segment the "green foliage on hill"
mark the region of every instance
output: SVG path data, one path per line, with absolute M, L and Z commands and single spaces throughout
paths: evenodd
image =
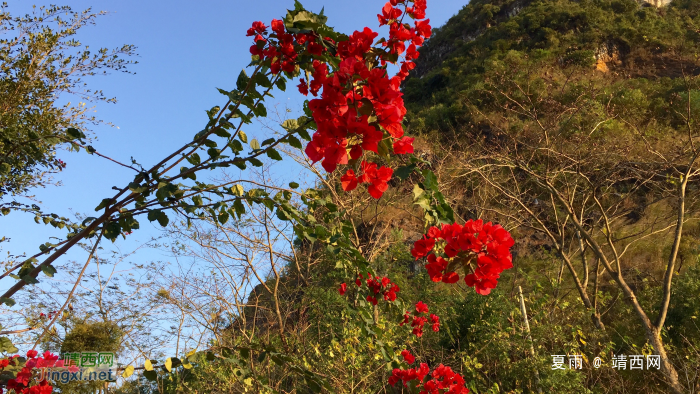
M 596 62 L 595 56 L 615 52 L 622 64 L 616 67 L 615 73 L 632 77 L 653 78 L 660 76 L 678 77 L 682 64 L 672 59 L 672 55 L 693 55 L 698 48 L 686 43 L 697 43 L 700 38 L 700 1 L 678 1 L 665 8 L 644 7 L 632 0 L 598 1 L 519 1 L 470 2 L 444 26 L 436 30 L 433 37 L 422 49 L 417 69 L 419 78 L 412 78 L 406 82 L 405 90 L 407 107 L 414 116 L 409 118 L 414 131 L 421 132 L 438 129 L 445 131 L 466 123 L 469 119 L 462 104 L 464 94 L 480 88 L 493 65 L 507 58 L 517 57 L 541 64 L 592 66 Z M 688 67 L 687 72 L 693 72 L 694 67 Z

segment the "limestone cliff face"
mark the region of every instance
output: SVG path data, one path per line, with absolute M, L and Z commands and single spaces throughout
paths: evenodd
M 449 57 L 459 48 L 479 38 L 496 25 L 503 23 L 516 16 L 524 9 L 534 2 L 532 0 L 471 0 L 460 12 L 451 18 L 444 26 L 434 29 L 433 36 L 421 49 L 421 55 L 416 68 L 412 73 L 412 77 L 422 78 Z M 617 44 L 610 42 L 601 45 L 595 52 L 596 69 L 606 73 L 611 66 L 620 65 L 623 61 L 624 56 Z M 643 7 L 663 7 L 668 5 L 672 0 L 635 0 Z
M 606 73 L 610 71 L 610 66 L 618 66 L 622 64 L 623 56 L 622 52 L 617 44 L 613 42 L 606 42 L 598 47 L 595 54 L 596 64 L 596 70 Z
M 662 7 L 667 5 L 672 1 L 670 0 L 642 0 L 646 3 L 656 7 Z

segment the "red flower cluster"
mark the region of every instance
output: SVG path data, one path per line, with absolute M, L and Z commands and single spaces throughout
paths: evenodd
M 424 238 L 415 242 L 411 253 L 416 259 L 426 256 L 435 248 L 436 240 L 445 241 L 444 252 L 445 257 L 434 254 L 429 254 L 426 268 L 429 275 L 434 282 L 456 283 L 459 279 L 459 275 L 453 269 L 462 265 L 466 271 L 469 267 L 472 271 L 464 277 L 466 285 L 475 288 L 476 292 L 487 296 L 496 285 L 502 271 L 512 268 L 512 257 L 510 248 L 514 245 L 514 241 L 509 232 L 498 225 L 494 225 L 490 222 L 485 224 L 480 220 L 468 220 L 463 226 L 458 224 L 448 225 L 443 225 L 441 229 L 432 226 Z
M 341 184 L 344 191 L 350 191 L 356 188 L 359 183 L 365 183 L 370 184 L 368 191 L 371 196 L 376 199 L 379 199 L 388 188 L 388 182 L 393 174 L 393 169 L 386 167 L 381 167 L 377 168 L 377 163 L 370 163 L 363 161 L 361 164 L 362 174 L 358 177 L 352 169 L 348 170 L 346 174 L 341 177 Z
M 400 291 L 399 286 L 391 281 L 388 277 L 380 277 L 378 276 L 374 277 L 369 273 L 367 273 L 367 278 L 365 282 L 369 288 L 370 292 L 366 297 L 367 301 L 372 303 L 373 305 L 377 305 L 378 301 L 378 297 L 382 297 L 386 301 L 392 302 L 396 300 L 397 296 L 396 293 Z M 355 282 L 358 287 L 362 286 L 364 278 L 362 274 L 359 274 Z
M 423 329 L 424 325 L 428 322 L 428 318 L 420 315 L 429 313 L 429 309 L 427 305 L 420 300 L 416 305 L 416 310 L 413 315 L 411 325 L 413 328 L 412 333 L 418 337 L 422 337 L 423 333 Z M 436 332 L 439 331 L 440 324 L 438 315 L 430 314 L 430 318 L 432 326 L 432 330 Z M 402 326 L 409 323 L 411 316 L 408 311 L 404 315 L 404 320 L 398 325 Z
M 47 351 L 42 356 L 37 358 L 38 352 L 35 350 L 30 350 L 26 353 L 28 359 L 20 371 L 14 379 L 7 380 L 7 389 L 19 394 L 52 394 L 53 388 L 45 379 L 37 385 L 29 387 L 32 379 L 32 372 L 33 368 L 40 368 L 63 367 L 63 360 L 58 360 L 59 357 Z M 11 358 L 0 360 L 0 368 L 4 369 L 4 367 L 17 365 L 16 359 L 20 355 L 16 355 Z
M 306 34 L 294 34 L 286 33 L 286 29 L 283 21 L 279 20 L 273 19 L 271 23 L 272 34 L 268 34 L 267 27 L 262 22 L 258 21 L 254 22 L 247 32 L 247 36 L 254 36 L 254 44 L 250 48 L 250 54 L 256 56 L 270 67 L 270 71 L 274 74 L 278 74 L 280 70 L 289 73 L 294 73 L 297 69 L 298 64 L 297 60 L 300 54 L 317 55 L 321 55 L 324 51 L 324 47 L 320 36 L 312 33 Z
M 462 376 L 456 373 L 451 368 L 441 364 L 435 369 L 431 375 L 433 379 L 423 382 L 430 370 L 427 364 L 421 363 L 419 367 L 414 368 L 410 368 L 406 370 L 395 368 L 388 380 L 389 384 L 393 386 L 400 381 L 403 381 L 404 386 L 408 386 L 408 382 L 415 380 L 417 381 L 417 387 L 423 387 L 419 394 L 468 394 L 470 391 L 464 386 L 465 382 Z M 409 364 L 413 363 L 406 360 Z
M 306 96 L 309 92 L 316 97 L 321 90 L 321 97 L 309 101 L 309 108 L 318 128 L 305 151 L 308 157 L 314 162 L 320 161 L 326 172 L 332 172 L 340 165 L 349 164 L 349 159 L 358 160 L 366 150 L 378 153 L 378 145 L 385 137 L 392 141 L 395 154 L 413 153 L 413 138 L 404 137 L 402 123 L 406 111 L 399 86 L 416 64 L 412 62 L 419 56 L 416 47 L 432 34 L 428 20 L 416 21 L 413 28 L 399 20 L 404 11 L 393 7 L 402 4 L 408 15 L 415 19 L 423 19 L 425 15 L 425 0 L 393 0 L 385 5 L 382 11 L 385 17 L 380 17 L 380 24 L 390 24 L 390 37 L 382 43 L 389 50 L 372 47 L 377 33 L 366 27 L 361 31 L 355 31 L 348 39 L 337 44 L 337 68 L 330 72 L 326 63 L 315 60 L 310 69 L 312 80 L 308 82 L 302 79 L 298 87 L 300 92 Z M 386 61 L 396 60 L 405 51 L 405 61 L 401 61 L 401 71 L 393 77 L 389 77 L 385 68 Z M 349 191 L 357 187 L 357 179 L 352 169 L 345 174 L 344 190 Z M 369 194 L 378 199 L 386 191 L 372 183 Z M 376 53 L 383 67 L 376 67 L 372 53 Z M 406 52 L 404 42 L 412 41 Z M 413 3 L 413 7 L 407 7 L 409 2 Z
M 46 318 L 50 319 L 54 318 L 53 317 L 57 312 L 58 311 L 53 311 L 48 313 L 48 317 L 46 314 L 42 313 L 40 313 L 39 318 L 42 319 Z
M 430 314 L 431 323 L 432 327 L 431 327 L 434 332 L 438 332 L 439 330 L 440 325 L 439 318 L 438 316 L 434 314 Z
M 415 357 L 407 350 L 403 350 L 401 353 L 401 355 L 408 364 L 412 364 L 415 360 Z

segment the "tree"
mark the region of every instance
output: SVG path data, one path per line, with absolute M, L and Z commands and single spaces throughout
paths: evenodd
M 382 271 L 382 250 L 389 235 L 371 235 L 375 229 L 385 233 L 388 226 L 374 218 L 359 217 L 368 233 L 360 234 L 353 216 L 342 208 L 380 199 L 391 190 L 390 182 L 410 180 L 420 220 L 420 234 L 428 233 L 414 243 L 413 258 L 427 257 L 431 280 L 454 289 L 463 272 L 465 285 L 485 296 L 495 287 L 502 271 L 512 267 L 512 237 L 503 227 L 475 219 L 458 224 L 428 162 L 412 155 L 414 139 L 404 135 L 403 120 L 405 113 L 400 86 L 418 55 L 417 49 L 431 33 L 424 0 L 387 2 L 379 16 L 380 25 L 389 25 L 389 36 L 374 42 L 378 35 L 367 27 L 348 36 L 334 31 L 326 25 L 326 16 L 305 10 L 298 1 L 282 20 L 272 20 L 270 30 L 260 21 L 253 23 L 247 35 L 253 37 L 251 74 L 241 70 L 234 90 L 219 89 L 227 102 L 208 111 L 209 123 L 189 141 L 148 169 L 133 167 L 134 179 L 96 207 L 99 216 L 87 218 L 59 244 L 44 245 L 41 264 L 27 263 L 0 301 L 12 306 L 12 297 L 29 284 L 36 284 L 39 273 L 54 273 L 53 263 L 72 248 L 90 240 L 89 255 L 57 317 L 63 313 L 87 266 L 96 258 L 102 239 L 114 241 L 138 229 L 143 217 L 166 228 L 174 216 L 180 218 L 185 229 L 200 224 L 215 226 L 215 231 L 193 233 L 214 239 L 214 259 L 233 249 L 231 260 L 244 262 L 248 271 L 228 271 L 223 279 L 188 280 L 184 286 L 163 289 L 156 294 L 181 310 L 180 328 L 186 319 L 203 319 L 215 338 L 201 352 L 196 349 L 161 360 L 144 359 L 143 376 L 164 392 L 179 390 L 195 369 L 217 362 L 243 390 L 272 391 L 279 381 L 316 392 L 333 389 L 330 374 L 321 374 L 308 362 L 306 343 L 293 340 L 289 315 L 294 312 L 279 290 L 292 284 L 281 270 L 283 262 L 294 268 L 302 284 L 304 274 L 297 251 L 310 249 L 334 262 L 339 276 L 333 278 L 339 303 L 344 306 L 346 338 L 373 366 L 362 366 L 367 375 L 380 374 L 383 385 L 419 388 L 468 394 L 463 377 L 448 366 L 427 364 L 430 354 L 418 355 L 427 362 L 419 362 L 403 345 L 440 330 L 441 318 L 411 293 L 400 293 L 401 287 Z M 299 191 L 296 181 L 278 188 L 247 177 L 227 177 L 224 168 L 265 167 L 263 160 L 280 161 L 283 144 L 302 150 L 301 138 L 309 142 L 303 150 L 311 163 L 319 162 L 328 175 L 320 187 Z M 261 142 L 249 138 L 242 129 L 256 117 L 265 118 L 268 110 L 263 103 L 275 88 L 285 91 L 288 81 L 299 77 L 298 92 L 318 96 L 305 103 L 303 117 L 281 121 L 277 133 Z M 233 312 L 231 329 L 242 328 L 251 311 L 254 324 L 257 310 L 262 308 L 264 336 L 242 335 L 228 343 L 220 340 L 225 308 Z M 386 63 L 400 63 L 400 72 L 391 77 Z M 258 282 L 245 301 L 237 294 L 251 285 Z M 201 178 L 215 170 L 221 175 L 206 183 Z M 335 203 L 359 195 L 361 199 L 351 204 Z M 218 298 L 234 292 L 233 305 Z M 134 365 L 125 368 L 123 377 L 128 379 L 135 370 Z M 231 233 L 247 242 L 223 240 Z M 396 335 L 403 341 L 384 341 L 390 335 Z M 338 166 L 344 169 L 344 175 L 334 174 Z M 197 294 L 209 290 L 215 297 Z M 256 297 L 261 302 L 245 306 Z M 321 351 L 315 361 L 324 362 Z M 355 384 L 364 388 L 363 377 Z M 347 282 L 357 284 L 349 291 Z M 55 318 L 44 329 L 50 330 Z
M 599 330 L 604 328 L 597 303 L 601 283 L 605 277 L 612 279 L 637 316 L 647 341 L 661 358 L 661 366 L 670 387 L 678 394 L 685 391 L 662 340 L 684 228 L 699 216 L 700 201 L 690 188 L 695 189 L 700 175 L 697 124 L 698 78 L 685 69 L 682 78 L 641 83 L 599 75 L 587 65 L 563 67 L 549 63 L 553 60 L 530 60 L 515 50 L 492 62 L 485 84 L 464 97 L 476 124 L 490 134 L 457 154 L 464 165 L 459 177 L 474 176 L 486 184 L 491 193 L 487 206 L 496 214 L 519 220 L 521 226 L 543 233 L 554 248 L 569 273 L 582 301 Z M 643 256 L 637 248 L 649 242 L 665 246 L 663 269 L 650 273 L 660 279 L 659 292 L 651 303 L 640 300 L 634 282 Z M 680 46 L 673 54 L 675 63 L 692 66 L 693 62 Z
M 83 145 L 90 126 L 102 122 L 88 113 L 86 102 L 116 102 L 116 99 L 105 96 L 102 91 L 88 87 L 86 78 L 114 70 L 127 72 L 127 66 L 135 63 L 124 58 L 135 55 L 135 47 L 129 44 L 113 50 L 103 48 L 93 52 L 83 45 L 75 37 L 83 27 L 94 24 L 105 12 L 93 13 L 90 8 L 82 12 L 73 11 L 70 7 L 41 7 L 24 16 L 12 16 L 4 5 L 0 14 L 0 29 L 5 36 L 0 41 L 0 208 L 4 215 L 15 209 L 38 211 L 38 207 L 27 205 L 15 200 L 16 196 L 24 196 L 34 188 L 44 186 L 50 181 L 50 174 L 60 171 L 66 166 L 56 155 L 57 149 L 65 148 L 77 150 L 82 146 L 90 153 L 94 152 L 93 147 Z M 64 103 L 67 98 L 75 101 Z

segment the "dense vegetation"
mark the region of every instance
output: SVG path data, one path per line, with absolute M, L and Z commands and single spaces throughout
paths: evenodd
M 350 194 L 347 175 L 322 172 L 301 153 L 301 142 L 311 121 L 307 117 L 279 122 L 288 134 L 276 142 L 251 140 L 228 122 L 266 116 L 266 109 L 246 96 L 250 88 L 262 100 L 274 85 L 284 90 L 285 78 L 261 65 L 280 56 L 251 46 L 255 75 L 240 74 L 237 89 L 223 94 L 250 112 L 237 112 L 215 107 L 209 112 L 210 124 L 184 147 L 209 159 L 188 156 L 184 174 L 228 166 L 264 165 L 257 157 L 265 151 L 271 160 L 294 159 L 316 177 L 316 186 L 301 193 L 296 183 L 275 184 L 264 170 L 247 181 L 261 188 L 246 190 L 238 183 L 181 185 L 178 174 L 157 179 L 176 164 L 140 173 L 133 184 L 97 208 L 106 212 L 83 233 L 92 257 L 102 236 L 111 239 L 138 228 L 138 213 L 167 227 L 167 243 L 158 245 L 178 257 L 178 273 L 167 275 L 152 267 L 147 280 L 118 285 L 97 276 L 98 292 L 81 292 L 42 344 L 48 350 L 85 348 L 94 342 L 144 362 L 139 371 L 127 366 L 118 386 L 68 384 L 64 392 L 167 393 L 319 392 L 358 393 L 416 393 L 415 387 L 388 384 L 397 367 L 405 368 L 403 349 L 433 369 L 442 363 L 461 375 L 472 393 L 560 392 L 565 393 L 700 393 L 700 301 L 700 236 L 699 149 L 700 139 L 700 0 L 676 1 L 661 9 L 631 1 L 472 1 L 427 40 L 413 70 L 402 86 L 407 113 L 403 126 L 415 139 L 416 156 L 399 156 L 391 132 L 368 154 L 377 165 L 397 168 L 380 198 L 366 193 L 363 186 Z M 412 248 L 432 224 L 461 223 L 480 218 L 502 224 L 515 238 L 513 268 L 504 272 L 489 295 L 478 294 L 464 282 L 436 284 Z M 364 279 L 352 282 L 367 271 L 390 279 L 402 290 L 396 303 L 366 299 Z M 423 300 L 440 319 L 439 330 L 413 335 L 401 314 Z M 612 369 L 613 355 L 661 355 L 661 369 Z M 148 332 L 153 312 L 161 310 L 172 320 L 170 349 L 162 350 Z M 348 38 L 326 28 L 324 16 L 309 13 L 297 5 L 285 27 L 313 26 L 340 41 Z M 20 303 L 41 309 L 57 303 L 47 294 Z M 300 66 L 320 80 L 318 67 L 301 55 Z M 367 52 L 376 68 L 386 54 L 374 48 Z M 553 355 L 567 355 L 564 370 L 553 370 Z M 583 369 L 568 369 L 572 355 L 583 355 Z M 130 211 L 113 205 L 127 189 Z M 128 299 L 129 313 L 110 312 Z M 169 220 L 165 209 L 177 211 L 179 220 Z M 356 157 L 347 165 L 367 170 Z M 306 115 L 312 117 L 320 106 L 308 105 Z M 242 143 L 249 144 L 253 153 L 244 157 Z M 265 30 L 254 23 L 251 36 Z M 372 113 L 365 101 L 357 107 Z M 220 155 L 228 148 L 236 158 Z M 34 325 L 46 328 L 46 318 Z
M 447 316 L 438 335 L 405 344 L 432 365 L 443 363 L 459 370 L 476 393 L 561 392 L 573 393 L 670 392 L 668 375 L 657 370 L 612 369 L 613 355 L 657 354 L 653 346 L 663 346 L 677 374 L 681 392 L 699 392 L 700 362 L 697 291 L 700 281 L 697 179 L 692 171 L 700 110 L 698 49 L 700 44 L 700 2 L 679 1 L 660 9 L 632 1 L 472 1 L 427 41 L 413 73 L 404 86 L 410 132 L 421 137 L 420 156 L 432 162 L 460 220 L 481 217 L 503 223 L 517 238 L 516 268 L 504 274 L 498 287 L 488 297 L 431 283 L 421 261 L 416 261 L 407 252 L 423 230 L 405 190 L 385 196 L 381 206 L 333 201 L 354 215 L 363 248 L 378 251 L 378 271 L 389 275 L 414 298 L 425 300 L 438 315 Z M 387 387 L 383 359 L 362 352 L 361 333 L 347 329 L 347 308 L 335 291 L 336 276 L 334 255 L 304 250 L 315 257 L 302 280 L 290 265 L 283 292 L 291 336 L 306 362 L 343 392 L 401 392 Z M 236 370 L 211 366 L 205 372 L 179 376 L 189 387 L 206 391 L 224 387 Z M 554 354 L 584 355 L 583 370 L 552 370 Z M 282 392 L 303 392 L 298 381 L 280 371 L 272 375 Z M 534 351 L 532 355 L 519 304 L 519 285 L 525 294 Z M 381 342 L 402 343 L 403 334 L 379 320 Z M 684 201 L 683 233 L 674 231 L 678 200 Z M 669 269 L 675 275 L 668 297 L 663 283 Z M 593 358 L 601 357 L 603 366 L 595 369 Z M 234 342 L 245 337 L 230 330 Z M 671 301 L 663 314 L 665 297 Z M 651 321 L 646 327 L 640 315 Z

